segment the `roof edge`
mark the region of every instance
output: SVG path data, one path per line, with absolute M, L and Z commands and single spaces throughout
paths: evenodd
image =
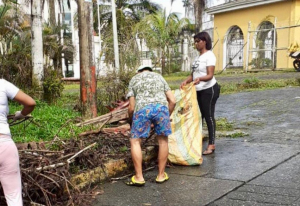
M 232 2 L 223 4 L 209 8 L 208 7 L 205 11 L 209 14 L 211 15 L 212 14 L 224 13 L 225 12 L 238 10 L 246 8 L 258 6 L 268 4 L 280 2 L 288 1 L 290 0 L 244 0 L 246 1 Z

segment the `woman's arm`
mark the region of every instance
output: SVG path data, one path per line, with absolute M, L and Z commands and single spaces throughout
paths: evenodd
M 193 81 L 193 79 L 192 74 L 188 76 L 186 80 L 181 83 L 180 87 L 182 90 L 183 86 L 184 86 L 189 83 Z
M 22 106 L 23 104 L 23 108 L 20 113 L 21 113 L 21 115 L 25 116 L 32 112 L 36 104 L 35 99 L 34 101 L 31 97 L 20 90 L 19 90 L 17 94 L 16 95 L 13 100 L 14 100 L 21 104 Z
M 206 81 L 204 82 L 211 80 L 213 78 L 214 74 L 215 66 L 207 66 L 207 75 L 202 77 L 197 78 L 194 80 L 194 84 L 199 84 L 201 80 L 202 81 Z

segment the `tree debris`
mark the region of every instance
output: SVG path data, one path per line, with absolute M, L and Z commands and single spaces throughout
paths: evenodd
M 74 205 L 78 206 L 89 205 L 95 196 L 104 192 L 99 188 L 90 186 L 82 191 L 75 185 L 70 182 L 71 177 L 92 169 L 96 167 L 102 167 L 107 161 L 112 159 L 118 160 L 123 158 L 126 161 L 131 161 L 130 148 L 130 128 L 129 124 L 125 124 L 128 117 L 128 104 L 123 102 L 118 105 L 118 109 L 113 110 L 109 113 L 81 123 L 77 126 L 93 124 L 99 124 L 99 130 L 86 132 L 73 139 L 63 140 L 56 136 L 51 142 L 27 143 L 16 144 L 19 150 L 21 174 L 22 176 L 23 201 L 25 206 L 30 205 L 59 206 Z M 143 140 L 142 148 L 144 148 L 149 145 L 155 145 L 152 132 L 150 136 L 151 140 Z M 2 189 L 0 189 L 0 203 L 5 202 L 5 200 Z M 114 123 L 114 127 L 108 124 L 114 122 L 118 122 L 124 120 L 120 124 Z M 144 169 L 151 169 L 150 164 Z M 103 128 L 104 124 L 111 127 Z M 127 176 L 115 179 L 122 179 Z

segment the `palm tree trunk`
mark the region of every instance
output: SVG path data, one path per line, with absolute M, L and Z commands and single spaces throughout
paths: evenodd
M 165 69 L 166 68 L 165 63 L 166 65 L 165 59 L 165 55 L 166 54 L 162 53 L 162 58 L 161 62 L 162 68 L 162 73 L 165 73 L 166 72 Z
M 51 26 L 52 26 L 56 25 L 56 19 L 55 4 L 55 0 L 48 0 L 49 8 L 49 21 Z
M 205 6 L 205 0 L 194 0 L 194 7 L 195 21 L 196 27 L 195 29 L 196 33 L 200 32 L 202 28 L 202 17 Z
M 33 75 L 33 84 L 37 83 L 39 85 L 37 86 L 42 86 L 42 79 L 44 74 L 43 61 L 43 46 L 42 29 L 41 0 L 31 0 L 31 34 L 32 55 Z

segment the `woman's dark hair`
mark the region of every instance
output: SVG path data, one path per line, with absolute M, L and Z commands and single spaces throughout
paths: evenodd
M 212 43 L 211 38 L 207 32 L 201 32 L 199 33 L 193 36 L 195 37 L 192 38 L 196 39 L 196 38 L 206 42 L 206 48 L 207 50 L 211 50 L 212 46 Z

